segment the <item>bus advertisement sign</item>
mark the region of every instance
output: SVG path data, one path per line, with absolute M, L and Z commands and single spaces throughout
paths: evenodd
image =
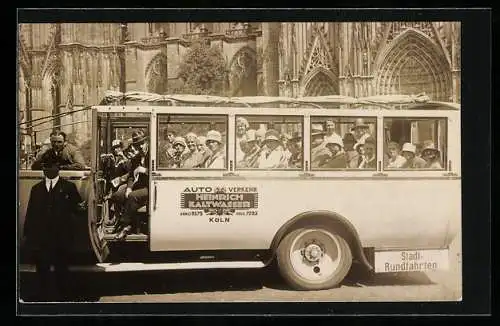
M 247 215 L 247 211 L 253 211 L 257 216 L 258 200 L 257 187 L 231 187 L 217 186 L 215 187 L 186 187 L 181 194 L 180 206 L 183 211 L 180 215 L 192 215 L 194 210 L 196 215 Z

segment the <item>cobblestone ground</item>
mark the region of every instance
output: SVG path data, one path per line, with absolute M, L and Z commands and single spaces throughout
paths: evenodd
M 381 301 L 457 301 L 462 297 L 461 260 L 460 236 L 456 238 L 450 249 L 450 271 L 399 273 L 389 273 L 377 274 L 371 278 L 357 279 L 355 270 L 339 288 L 321 291 L 294 291 L 289 288 L 274 269 L 244 270 L 219 270 L 116 273 L 99 274 L 95 273 L 75 275 L 75 294 L 78 301 L 119 302 L 250 302 L 294 301 L 339 302 L 364 301 L 368 302 Z M 27 283 L 31 276 L 24 276 Z

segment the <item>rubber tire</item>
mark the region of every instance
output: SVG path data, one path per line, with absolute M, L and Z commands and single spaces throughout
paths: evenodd
M 345 239 L 336 233 L 323 226 L 316 227 L 300 228 L 292 231 L 285 236 L 280 243 L 277 249 L 277 253 L 276 257 L 279 271 L 282 276 L 289 285 L 296 290 L 322 290 L 334 288 L 342 282 L 348 273 L 352 265 L 352 253 L 350 248 Z M 293 242 L 299 234 L 306 230 L 322 230 L 328 233 L 338 241 L 341 253 L 339 267 L 332 275 L 329 279 L 321 283 L 309 283 L 301 277 L 297 275 L 292 266 L 290 259 L 290 250 Z

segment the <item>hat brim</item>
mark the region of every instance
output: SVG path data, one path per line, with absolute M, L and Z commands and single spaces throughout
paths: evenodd
M 426 151 L 433 151 L 439 153 L 440 151 L 438 149 L 434 148 L 425 148 L 421 150 L 422 153 Z
M 263 143 L 264 142 L 275 141 L 280 142 L 281 140 L 273 136 L 274 137 L 271 137 L 264 139 Z
M 133 141 L 132 140 L 132 144 L 136 144 L 141 143 L 148 139 L 148 137 L 146 136 L 143 137 L 137 140 Z

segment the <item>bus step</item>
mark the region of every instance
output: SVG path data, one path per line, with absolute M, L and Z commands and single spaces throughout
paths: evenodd
M 129 234 L 122 240 L 116 240 L 115 238 L 116 234 L 114 233 L 112 234 L 105 234 L 103 238 L 103 240 L 105 240 L 111 242 L 116 241 L 135 242 L 146 242 L 148 239 L 148 235 L 140 233 L 141 234 Z

